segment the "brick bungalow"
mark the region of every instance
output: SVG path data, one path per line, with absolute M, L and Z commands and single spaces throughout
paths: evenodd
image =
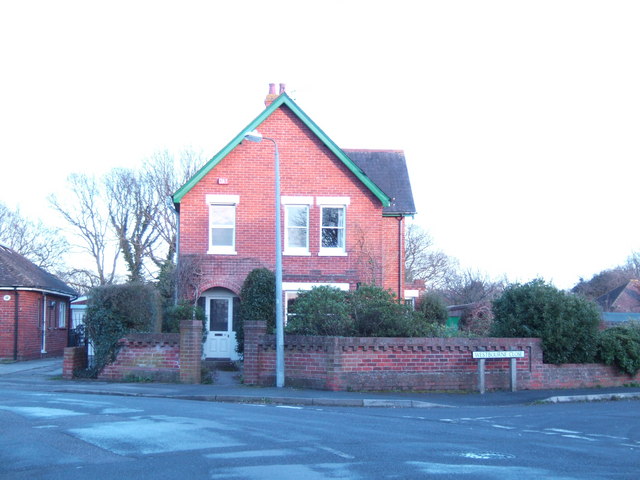
M 70 312 L 70 301 L 78 295 L 73 289 L 53 275 L 47 272 L 10 248 L 0 246 L 0 359 L 24 360 L 52 356 L 61 356 L 67 344 Z
M 248 273 L 255 268 L 275 269 L 275 199 L 274 142 L 278 147 L 280 162 L 283 271 L 283 306 L 294 300 L 298 292 L 320 285 L 330 285 L 344 290 L 355 289 L 359 283 L 374 283 L 392 291 L 400 298 L 405 298 L 404 269 L 404 234 L 406 217 L 416 214 L 403 151 L 349 150 L 338 147 L 287 94 L 282 83 L 278 95 L 272 83 L 265 102 L 266 108 L 173 195 L 174 204 L 179 216 L 179 262 L 198 272 L 196 284 L 190 285 L 207 312 L 209 333 L 204 355 L 211 358 L 235 358 L 234 313 L 237 309 L 239 292 Z M 253 143 L 245 140 L 246 134 L 255 129 L 271 141 Z

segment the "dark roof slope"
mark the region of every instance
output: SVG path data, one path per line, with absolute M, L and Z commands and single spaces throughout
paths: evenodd
M 51 291 L 70 297 L 75 297 L 78 293 L 61 280 L 37 266 L 23 256 L 11 249 L 0 245 L 0 287 L 34 288 L 34 289 Z
M 369 150 L 343 149 L 349 158 L 385 193 L 391 198 L 391 204 L 383 209 L 383 215 L 412 215 L 416 213 L 408 172 L 403 151 L 393 150 Z
M 640 280 L 636 279 L 632 279 L 627 283 L 614 289 L 596 299 L 596 301 L 604 311 L 617 312 L 640 312 Z

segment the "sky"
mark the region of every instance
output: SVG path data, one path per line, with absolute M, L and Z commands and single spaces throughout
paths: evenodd
M 135 167 L 158 151 L 189 148 L 210 159 L 262 111 L 269 83 L 285 83 L 288 95 L 342 148 L 404 149 L 418 212 L 413 221 L 430 232 L 437 248 L 458 259 L 462 267 L 516 283 L 541 278 L 567 289 L 580 279 L 624 263 L 631 252 L 640 251 L 640 222 L 637 215 L 640 139 L 640 1 L 403 1 L 348 0 L 215 2 L 211 1 L 21 1 L 0 2 L 0 201 L 32 218 L 62 227 L 48 205 L 47 195 L 64 193 L 66 176 L 73 173 L 101 174 L 115 167 Z

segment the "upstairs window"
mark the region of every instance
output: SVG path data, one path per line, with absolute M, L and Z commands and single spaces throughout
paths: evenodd
M 345 253 L 345 206 L 323 206 L 321 210 L 321 254 L 338 254 Z
M 285 237 L 285 254 L 309 254 L 309 207 L 306 205 L 285 205 L 285 220 L 286 224 Z
M 238 201 L 238 196 L 214 195 L 207 195 L 207 199 L 209 204 L 209 244 L 208 253 L 213 254 L 236 254 L 235 248 L 236 226 L 236 208 Z
M 310 206 L 313 205 L 313 197 L 307 196 L 281 196 L 281 202 L 284 212 L 284 244 L 283 255 L 310 255 L 309 246 L 309 220 Z

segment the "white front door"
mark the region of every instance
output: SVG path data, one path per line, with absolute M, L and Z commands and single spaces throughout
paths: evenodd
M 207 339 L 204 345 L 204 353 L 207 358 L 228 358 L 233 360 L 237 359 L 235 332 L 233 332 L 233 296 L 229 295 L 206 295 L 205 311 L 208 331 Z

